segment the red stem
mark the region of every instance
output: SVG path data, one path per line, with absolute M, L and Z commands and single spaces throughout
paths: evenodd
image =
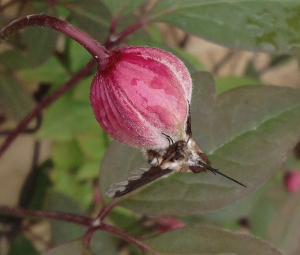
M 59 31 L 70 37 L 79 43 L 88 50 L 91 55 L 98 61 L 100 61 L 100 66 L 103 61 L 105 66 L 105 59 L 109 57 L 109 53 L 102 45 L 97 42 L 91 37 L 85 33 L 81 30 L 67 22 L 50 16 L 44 15 L 28 15 L 28 16 L 20 18 L 14 21 L 4 28 L 0 33 L 0 43 L 6 39 L 9 36 L 13 34 L 17 31 L 25 28 L 31 26 L 42 26 L 51 28 Z
M 104 206 L 102 210 L 100 212 L 97 218 L 100 219 L 101 223 L 103 221 L 112 209 L 116 206 L 118 202 L 117 200 L 113 200 L 108 206 Z
M 7 214 L 19 217 L 34 217 L 52 219 L 69 222 L 72 223 L 88 227 L 91 225 L 94 220 L 92 218 L 69 213 L 59 212 L 44 211 L 32 210 L 24 208 L 17 207 L 13 207 L 2 205 L 0 205 L 0 212 L 4 214 Z
M 54 220 L 58 220 L 80 225 L 87 227 L 89 227 L 85 235 L 84 242 L 85 248 L 89 248 L 90 241 L 94 232 L 98 229 L 105 231 L 122 238 L 128 242 L 137 245 L 142 251 L 146 250 L 150 251 L 156 255 L 160 254 L 154 250 L 148 245 L 142 242 L 141 238 L 132 235 L 114 226 L 108 225 L 103 222 L 96 226 L 94 225 L 95 219 L 89 217 L 68 213 L 60 212 L 42 211 L 32 210 L 24 208 L 6 206 L 4 205 L 0 205 L 0 213 L 7 214 L 19 217 L 24 217 L 45 218 Z M 106 209 L 107 214 L 116 204 L 112 202 Z
M 122 32 L 117 35 L 110 34 L 110 36 L 107 43 L 106 42 L 106 47 L 109 48 L 113 46 L 114 45 L 118 44 L 123 41 L 126 37 L 142 27 L 150 20 L 147 19 L 140 19 L 135 23 L 122 31 Z
M 143 242 L 142 242 L 141 238 L 134 236 L 116 227 L 102 223 L 99 227 L 99 229 L 101 229 L 119 237 L 120 237 L 130 243 L 132 243 L 136 245 L 143 251 L 147 250 L 152 252 L 152 253 L 156 255 L 160 255 L 160 253 L 159 253 L 151 248 L 151 247 Z
M 68 81 L 51 94 L 47 97 L 42 100 L 20 123 L 17 126 L 8 136 L 1 146 L 0 147 L 0 158 L 2 155 L 14 140 L 15 140 L 19 133 L 21 133 L 31 121 L 32 120 L 45 108 L 67 91 L 73 86 L 80 80 L 89 74 L 89 73 L 94 66 L 95 66 L 96 63 L 93 58 L 91 61 L 90 61 L 77 73 Z

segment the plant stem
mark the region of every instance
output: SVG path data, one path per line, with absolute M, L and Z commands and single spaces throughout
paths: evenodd
M 112 209 L 116 206 L 118 202 L 117 200 L 113 200 L 113 202 L 111 202 L 108 206 L 104 206 L 102 210 L 100 212 L 97 218 L 101 221 L 103 221 Z
M 43 26 L 51 28 L 59 31 L 70 37 L 79 43 L 88 50 L 91 55 L 98 61 L 102 62 L 105 64 L 105 59 L 109 57 L 109 53 L 102 45 L 97 42 L 91 37 L 79 29 L 67 22 L 50 16 L 44 15 L 29 15 L 14 21 L 4 28 L 0 33 L 0 44 L 9 36 L 13 34 L 17 31 L 24 28 L 31 26 Z
M 90 226 L 94 219 L 84 216 L 69 213 L 59 212 L 43 211 L 33 210 L 17 207 L 13 207 L 2 205 L 0 205 L 0 213 L 7 214 L 19 217 L 35 217 L 59 220 L 76 224 L 88 227 Z
M 148 250 L 146 251 L 151 251 L 152 253 L 156 255 L 160 255 L 160 253 L 159 253 L 151 248 L 151 247 L 143 242 L 142 242 L 141 238 L 134 236 L 116 227 L 102 223 L 99 227 L 99 229 L 101 229 L 119 237 L 120 237 L 130 243 L 132 243 L 136 245 L 143 251 Z
M 141 238 L 132 235 L 116 227 L 101 222 L 98 226 L 94 226 L 95 219 L 89 217 L 68 213 L 61 212 L 41 211 L 33 210 L 17 207 L 13 207 L 2 205 L 0 205 L 0 214 L 6 214 L 11 215 L 19 217 L 25 217 L 44 218 L 54 220 L 58 220 L 80 225 L 87 227 L 89 227 L 85 235 L 85 242 L 84 244 L 87 249 L 89 245 L 91 238 L 95 230 L 101 230 L 106 231 L 116 236 L 120 237 L 128 242 L 137 245 L 142 251 L 146 250 L 151 251 L 153 254 L 158 255 L 160 254 L 154 250 L 148 245 L 142 242 Z M 117 204 L 115 203 L 111 203 L 106 210 L 109 211 Z
M 148 22 L 148 20 L 142 18 L 135 23 L 125 29 L 117 35 L 115 35 L 111 34 L 106 45 L 109 48 L 113 46 L 111 45 L 115 45 L 118 44 L 123 41 L 126 37 L 142 27 Z
M 22 132 L 31 121 L 33 119 L 38 115 L 41 110 L 45 108 L 67 91 L 73 86 L 80 80 L 89 74 L 89 73 L 94 66 L 95 66 L 96 63 L 93 58 L 92 60 L 87 63 L 84 67 L 69 80 L 55 91 L 47 97 L 42 100 L 20 123 L 17 126 L 8 136 L 1 146 L 0 147 L 0 157 L 21 132 Z

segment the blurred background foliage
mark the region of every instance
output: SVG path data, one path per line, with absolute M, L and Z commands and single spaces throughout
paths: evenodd
M 107 148 L 112 140 L 99 126 L 94 117 L 89 101 L 89 90 L 94 71 L 66 93 L 41 114 L 40 119 L 30 125 L 24 137 L 29 135 L 34 141 L 19 141 L 18 148 L 33 161 L 24 164 L 18 150 L 12 149 L 8 151 L 10 158 L 2 161 L 0 171 L 8 167 L 4 165 L 13 158 L 20 162 L 18 170 L 14 165 L 14 174 L 8 180 L 4 174 L 0 203 L 10 201 L 15 205 L 36 209 L 56 210 L 95 215 L 101 206 L 98 177 L 100 164 Z M 28 28 L 12 37 L 0 47 L 0 123 L 1 141 L 18 122 L 46 95 L 52 92 L 66 81 L 89 61 L 91 57 L 82 46 L 51 29 L 36 27 Z M 256 46 L 239 44 L 230 49 L 206 42 L 184 31 L 185 29 L 197 35 L 197 26 L 188 28 L 179 18 L 173 22 L 172 16 L 165 15 L 161 18 L 160 22 L 170 22 L 182 28 L 182 30 L 166 23 L 155 23 L 149 24 L 127 38 L 124 44 L 135 45 L 146 45 L 165 49 L 178 56 L 187 66 L 190 72 L 207 70 L 216 77 L 216 93 L 219 94 L 239 86 L 269 84 L 300 87 L 300 73 L 298 67 L 298 53 L 293 55 L 285 49 L 279 54 L 269 45 L 262 49 L 271 53 L 246 52 L 238 49 L 252 49 Z M 284 184 L 284 178 L 287 172 L 293 169 L 300 170 L 300 146 L 298 145 L 288 156 L 285 163 L 271 179 L 246 198 L 221 210 L 190 216 L 180 217 L 176 220 L 186 225 L 196 225 L 200 223 L 252 234 L 268 241 L 288 255 L 300 254 L 300 192 L 289 194 Z M 0 27 L 3 27 L 19 17 L 35 13 L 42 13 L 66 20 L 86 32 L 102 44 L 107 38 L 112 17 L 119 15 L 120 22 L 117 31 L 121 31 L 146 13 L 154 1 L 134 0 L 113 1 L 105 0 L 16 1 L 2 0 L 0 4 Z M 79 237 L 84 233 L 82 228 L 65 223 L 49 222 L 42 220 L 30 220 L 22 221 L 18 218 L 1 215 L 0 236 L 0 254 L 37 254 L 48 248 Z M 167 230 L 174 227 L 174 222 L 165 221 L 162 217 L 153 218 L 136 214 L 122 207 L 116 207 L 109 216 L 109 221 L 132 234 L 148 237 L 158 233 L 163 225 Z M 95 253 L 105 250 L 117 255 L 117 250 L 128 250 L 133 254 L 138 254 L 137 249 L 104 233 L 100 233 L 93 245 Z M 208 22 L 201 27 L 218 36 L 212 38 L 205 34 L 203 37 L 230 46 L 230 40 L 225 42 L 226 31 L 220 31 Z M 9 184 L 22 171 L 21 180 L 15 185 Z M 161 7 L 173 1 L 164 1 L 154 9 L 157 14 Z M 240 36 L 239 31 L 229 37 Z M 220 4 L 220 13 L 224 12 Z M 209 10 L 202 10 L 209 15 Z

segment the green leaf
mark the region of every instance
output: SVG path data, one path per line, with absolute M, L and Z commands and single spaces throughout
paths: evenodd
M 114 16 L 117 15 L 119 16 L 120 14 L 124 15 L 128 14 L 132 12 L 145 2 L 147 1 L 145 0 L 134 0 L 136 1 L 128 0 L 117 0 L 113 1 L 109 0 L 101 0 L 106 6 Z
M 74 88 L 73 93 L 73 97 L 72 95 L 73 100 L 78 101 L 90 103 L 90 88 L 92 83 L 93 77 L 94 76 L 90 76 L 88 77 L 83 79 L 79 82 L 78 82 Z
M 53 163 L 54 163 L 56 167 L 61 168 L 69 169 L 74 168 L 80 166 L 83 162 L 83 154 L 75 140 L 71 141 L 55 142 L 52 147 L 52 155 Z
M 53 53 L 55 49 L 56 45 L 56 39 L 59 33 L 53 29 L 41 27 L 27 27 L 24 33 L 23 38 L 23 42 L 27 45 L 28 49 L 27 62 L 30 67 L 36 67 L 40 65 L 46 61 Z
M 186 255 L 194 254 L 192 255 L 227 255 L 231 254 L 240 255 L 266 254 L 273 255 L 282 255 L 278 250 L 263 240 L 258 238 L 243 234 L 223 230 L 216 228 L 205 226 L 198 226 L 196 227 L 185 227 L 162 234 L 150 239 L 147 243 L 155 250 L 164 255 Z
M 97 127 L 88 129 L 89 130 L 77 134 L 76 139 L 81 149 L 85 155 L 86 156 L 91 159 L 99 160 L 99 162 L 100 162 L 105 153 L 107 146 L 107 140 L 105 132 L 98 126 Z
M 27 237 L 20 233 L 13 238 L 13 239 L 10 245 L 10 249 L 9 250 L 8 255 L 37 255 L 39 254 L 32 243 Z
M 215 96 L 213 76 L 203 71 L 192 76 L 194 86 L 191 110 L 193 137 L 202 150 L 207 154 L 213 167 L 219 169 L 223 173 L 245 184 L 246 188 L 242 187 L 231 181 L 219 175 L 215 175 L 209 172 L 196 174 L 188 173 L 175 173 L 166 178 L 162 178 L 121 198 L 121 205 L 140 213 L 153 214 L 189 215 L 218 209 L 237 201 L 248 195 L 276 172 L 283 163 L 289 152 L 296 144 L 300 136 L 300 90 L 290 88 L 271 86 L 243 86 Z M 100 186 L 102 197 L 105 198 L 105 189 L 122 175 L 140 165 L 143 160 L 139 151 L 117 143 L 113 142 L 107 151 L 100 169 Z
M 47 160 L 38 167 L 38 172 L 35 179 L 34 186 L 34 190 L 32 195 L 30 199 L 30 204 L 29 202 L 28 208 L 37 210 L 41 210 L 44 209 L 44 204 L 48 189 L 51 185 L 52 184 L 49 177 L 49 170 L 53 167 L 53 163 L 49 160 Z
M 109 217 L 114 223 L 116 225 L 121 229 L 133 235 L 138 235 L 142 232 L 143 224 L 139 220 L 136 214 L 133 212 L 121 207 L 116 207 L 110 212 Z
M 97 177 L 98 177 L 99 173 L 99 169 L 100 165 L 99 161 L 90 161 L 86 163 L 85 163 L 78 169 L 78 173 L 76 175 L 76 179 L 79 181 L 93 179 Z
M 62 255 L 69 254 L 76 255 L 80 255 L 84 254 L 84 247 L 83 242 L 85 241 L 81 238 L 74 240 L 63 244 L 59 246 L 53 248 L 41 254 L 44 255 Z M 89 252 L 85 254 L 88 255 L 92 255 Z
M 300 193 L 295 193 L 297 194 L 290 195 L 283 207 L 276 213 L 272 220 L 267 233 L 266 240 L 273 244 L 280 250 L 285 254 L 292 254 L 299 248 L 300 230 L 299 225 L 300 227 Z
M 62 221 L 54 220 L 50 220 L 51 232 L 51 244 L 54 246 L 61 244 L 80 237 L 85 233 L 86 227 L 81 226 Z M 49 192 L 47 203 L 48 206 L 47 210 L 52 211 L 56 211 L 76 214 L 83 215 L 85 214 L 83 208 L 70 198 L 66 196 L 56 192 Z
M 97 255 L 108 254 L 112 255 L 116 255 L 120 254 L 118 250 L 119 244 L 119 240 L 106 232 L 102 231 L 97 231 L 93 236 L 91 241 L 91 245 L 93 252 Z
M 68 170 L 70 169 L 59 168 L 54 168 L 51 175 L 53 182 L 53 188 L 55 191 L 60 193 L 71 198 L 75 201 L 79 203 L 83 208 L 87 208 L 91 205 L 93 196 L 93 188 L 92 181 L 78 181 L 78 179 L 75 174 L 74 176 L 74 170 L 72 171 Z
M 68 7 L 70 11 L 70 18 L 75 22 L 77 27 L 81 29 L 92 37 L 96 40 L 102 43 L 106 40 L 108 31 L 110 26 L 110 17 L 109 12 L 105 5 L 101 1 L 97 0 L 88 0 L 84 1 L 80 0 L 76 0 L 68 4 Z
M 46 253 L 42 255 L 50 255 L 81 254 L 83 253 L 70 252 L 77 247 L 78 250 L 82 252 L 83 247 L 82 241 L 79 237 L 83 235 L 87 229 L 87 228 L 74 224 L 69 223 L 62 221 L 50 220 L 51 226 L 52 245 L 59 245 L 68 241 L 73 240 L 73 241 L 67 244 L 62 245 L 53 249 L 53 253 Z M 93 251 L 97 254 L 103 254 L 104 250 L 106 254 L 111 254 L 113 255 L 118 254 L 117 251 L 117 239 L 111 235 L 103 231 L 98 231 L 94 233 L 91 243 Z M 62 195 L 58 193 L 50 193 L 48 202 L 49 206 L 48 210 L 66 212 L 76 214 L 84 215 L 84 212 L 80 206 L 73 200 L 68 197 Z M 70 250 L 67 250 L 69 246 Z M 57 250 L 60 253 L 56 253 Z
M 24 68 L 27 64 L 26 57 L 25 59 L 23 52 L 17 49 L 12 49 L 14 50 L 9 50 L 4 52 L 0 54 L 0 64 L 4 66 L 9 69 L 17 69 Z
M 227 76 L 225 77 L 217 77 L 215 81 L 216 83 L 216 94 L 218 95 L 228 90 L 242 86 L 249 85 L 260 85 L 261 83 L 260 81 L 252 78 L 246 77 Z
M 50 57 L 48 61 L 41 66 L 37 68 L 33 69 L 31 68 L 23 69 L 18 72 L 18 76 L 23 79 L 28 81 L 35 82 L 56 83 L 60 85 L 69 78 L 64 68 L 60 62 L 54 57 Z
M 34 103 L 30 95 L 21 85 L 17 80 L 9 76 L 4 74 L 0 74 L 0 104 L 1 108 L 13 118 L 18 121 L 22 120 L 28 113 L 31 109 L 33 107 Z
M 76 72 L 80 69 L 85 66 L 87 62 L 91 60 L 92 58 L 91 54 L 80 44 L 73 40 L 70 40 L 69 48 L 70 54 L 69 52 L 70 62 L 70 68 L 72 72 Z M 88 87 L 90 87 L 91 83 L 90 84 Z
M 237 202 L 219 210 L 214 211 L 207 213 L 199 214 L 201 215 L 191 216 L 192 217 L 198 217 L 198 218 L 216 222 L 217 221 L 221 222 L 222 221 L 236 221 L 242 218 L 246 218 L 250 216 L 253 211 L 257 209 L 256 207 L 260 198 L 265 194 L 265 190 L 261 186 L 260 188 L 242 200 Z
M 60 141 L 64 141 L 71 140 L 74 136 L 74 135 L 87 129 L 93 126 L 98 126 L 89 103 L 82 102 L 78 102 L 71 100 L 68 96 L 64 96 L 51 105 L 46 112 L 45 116 L 39 135 L 44 138 L 56 140 Z
M 286 0 L 282 1 L 274 0 L 262 0 L 258 1 L 250 0 L 225 0 L 160 0 L 157 4 L 153 14 L 156 18 L 156 21 L 174 24 L 182 29 L 195 35 L 232 48 L 247 50 L 256 50 L 270 52 L 284 52 L 288 53 L 295 52 L 300 53 L 300 2 L 296 0 Z

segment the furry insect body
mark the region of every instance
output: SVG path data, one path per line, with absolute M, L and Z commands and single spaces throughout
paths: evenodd
M 187 141 L 183 140 L 180 140 L 174 143 L 170 144 L 170 146 L 164 149 L 158 150 L 149 150 L 145 151 L 145 154 L 148 159 L 148 163 L 156 167 L 159 167 L 163 169 L 169 169 L 173 171 L 180 172 L 196 172 L 207 171 L 204 165 L 209 165 L 208 162 L 207 157 L 200 149 L 192 138 L 188 138 Z M 199 165 L 199 161 L 203 163 L 203 165 Z
M 168 147 L 156 150 L 145 150 L 144 153 L 150 165 L 142 165 L 131 171 L 112 184 L 111 184 L 106 193 L 107 197 L 114 198 L 119 197 L 124 195 L 157 179 L 172 172 L 189 172 L 198 173 L 208 171 L 221 175 L 230 180 L 242 186 L 246 187 L 245 185 L 211 167 L 206 156 L 200 149 L 191 137 L 192 134 L 191 129 L 191 119 L 189 114 L 186 125 L 186 136 L 184 139 L 174 142 L 170 136 L 165 135 L 167 140 L 168 138 L 170 144 Z

